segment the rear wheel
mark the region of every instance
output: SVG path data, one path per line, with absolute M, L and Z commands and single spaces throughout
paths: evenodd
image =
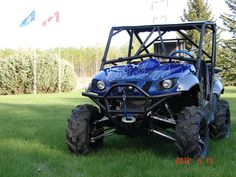
M 182 111 L 180 113 L 177 120 L 176 127 L 176 140 L 175 144 L 177 149 L 177 152 L 178 156 L 183 157 L 189 157 L 193 158 L 204 157 L 206 156 L 208 152 L 208 148 L 209 134 L 207 121 L 204 113 L 198 107 L 194 106 L 190 107 L 187 107 Z
M 89 105 L 79 105 L 73 110 L 69 119 L 68 120 L 68 125 L 66 133 L 66 140 L 69 149 L 72 153 L 84 155 L 88 153 L 92 150 L 102 147 L 103 143 L 103 139 L 100 139 L 94 142 L 91 142 L 91 137 L 97 136 L 103 134 L 103 129 L 95 127 L 93 123 L 95 122 L 93 121 L 100 119 L 100 115 L 98 110 L 95 106 Z
M 229 105 L 227 101 L 222 100 L 218 100 L 216 110 L 215 116 L 215 120 L 209 125 L 210 134 L 210 138 L 215 139 L 226 138 L 230 136 L 231 131 L 231 127 L 230 112 Z

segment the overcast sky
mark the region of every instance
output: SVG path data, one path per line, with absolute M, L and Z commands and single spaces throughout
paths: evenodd
M 77 47 L 86 46 L 105 45 L 109 30 L 112 26 L 123 25 L 139 25 L 150 24 L 160 22 L 166 22 L 170 23 L 175 22 L 180 22 L 180 18 L 186 5 L 186 0 L 104 0 L 34 0 L 9 0 L 5 1 L 1 1 L 0 10 L 0 20 L 1 24 L 0 31 L 0 48 L 27 48 L 31 47 L 44 48 L 58 47 L 59 46 L 66 47 L 70 46 Z M 219 13 L 227 12 L 228 10 L 223 0 L 208 0 L 212 10 L 215 15 L 215 19 L 218 20 Z M 35 9 L 36 15 L 36 20 L 24 27 L 20 27 L 20 23 Z M 54 19 L 43 28 L 41 24 L 57 11 L 59 11 L 59 24 Z

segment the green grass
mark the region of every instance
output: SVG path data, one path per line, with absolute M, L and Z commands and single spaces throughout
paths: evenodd
M 236 176 L 236 140 L 235 142 L 236 134 L 235 128 L 236 118 L 236 88 L 227 88 L 224 98 L 230 102 L 233 128 L 231 137 L 228 139 L 214 141 L 210 139 L 210 147 L 208 157 L 213 159 L 213 164 L 207 164 L 205 160 L 200 166 L 196 161 L 188 165 L 177 165 L 174 144 L 170 141 L 158 136 L 139 138 L 128 138 L 124 136 L 112 136 L 106 139 L 102 150 L 92 153 L 87 156 L 75 156 L 68 152 L 65 142 L 65 130 L 70 110 L 77 105 L 90 102 L 88 99 L 81 97 L 79 93 L 75 92 L 67 94 L 51 94 L 4 96 L 0 96 L 0 177 L 47 177 L 75 177 L 79 176 L 84 177 L 102 177 L 131 176 L 135 177 L 156 176 L 164 177 L 169 176 L 196 176 L 219 177 Z

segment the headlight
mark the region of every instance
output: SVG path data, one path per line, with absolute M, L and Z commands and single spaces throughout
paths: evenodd
M 105 83 L 102 81 L 98 81 L 97 83 L 97 87 L 99 90 L 103 90 L 105 87 Z
M 162 87 L 166 89 L 168 89 L 172 87 L 173 85 L 173 84 L 172 80 L 168 79 L 163 81 L 162 82 Z

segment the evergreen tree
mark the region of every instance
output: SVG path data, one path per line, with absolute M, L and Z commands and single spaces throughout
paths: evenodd
M 231 34 L 232 32 L 232 38 L 228 40 L 226 40 L 224 41 L 227 46 L 233 48 L 231 49 L 235 51 L 233 52 L 236 52 L 235 49 L 236 43 L 235 39 L 236 41 L 236 1 L 234 0 L 225 0 L 225 1 L 229 8 L 231 12 L 232 13 L 225 13 L 221 15 L 221 17 L 223 21 L 224 26 L 226 27 L 226 30 L 230 32 Z
M 212 12 L 207 1 L 203 0 L 188 0 L 187 5 L 187 9 L 188 10 L 184 9 L 183 16 L 181 17 L 182 21 L 198 21 L 213 20 L 212 13 Z M 210 48 L 211 42 L 211 35 L 210 35 L 208 30 L 206 30 L 205 33 L 204 44 L 205 42 L 204 50 L 208 52 L 209 53 L 211 52 Z M 188 34 L 191 39 L 197 44 L 198 44 L 199 40 L 199 33 L 196 29 L 195 31 L 189 31 Z M 188 44 L 187 46 L 190 47 L 192 46 Z
M 182 18 L 180 18 L 184 21 L 196 21 L 211 20 L 213 19 L 211 10 L 209 6 L 207 1 L 203 0 L 188 0 L 187 4 L 188 10 L 184 9 L 184 14 Z
M 217 66 L 221 68 L 222 70 L 223 71 L 219 74 L 221 75 L 223 79 L 224 85 L 229 86 L 236 86 L 236 59 L 235 54 L 232 50 L 231 48 L 224 46 L 223 47 L 221 46 L 217 51 Z
M 232 12 L 228 13 L 225 13 L 221 15 L 221 19 L 223 20 L 223 23 L 226 28 L 226 30 L 232 34 L 232 38 L 227 40 L 224 40 L 223 45 L 222 45 L 220 50 L 222 51 L 220 60 L 218 60 L 218 62 L 224 69 L 222 73 L 223 78 L 226 80 L 226 85 L 232 85 L 236 86 L 236 40 L 236 1 L 234 0 L 225 0 L 226 4 L 228 5 L 229 9 Z

